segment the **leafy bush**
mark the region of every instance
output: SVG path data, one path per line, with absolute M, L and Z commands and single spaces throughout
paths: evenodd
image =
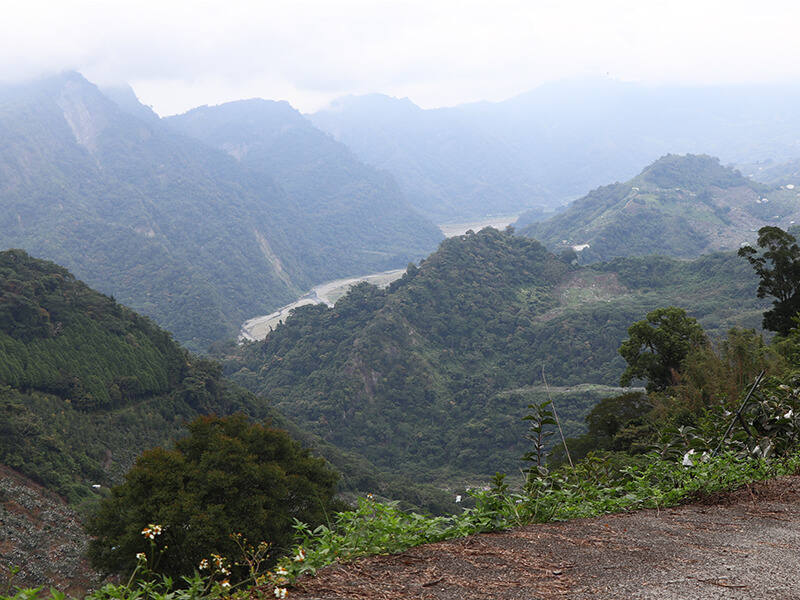
M 283 431 L 248 422 L 243 414 L 228 418 L 200 417 L 188 425 L 189 435 L 175 443 L 175 450 L 153 449 L 141 455 L 122 484 L 113 488 L 110 496 L 101 502 L 97 514 L 90 519 L 86 531 L 95 538 L 90 542 L 89 556 L 96 567 L 116 572 L 133 571 L 137 565 L 136 555 L 147 550 L 147 540 L 141 535 L 154 523 L 161 523 L 166 544 L 159 566 L 164 573 L 173 577 L 191 575 L 203 559 L 214 553 L 228 556 L 236 552 L 237 542 L 228 534 L 240 531 L 246 538 L 268 542 L 275 550 L 288 549 L 293 537 L 293 520 L 298 519 L 315 526 L 340 507 L 334 498 L 337 475 Z M 242 577 L 241 569 L 233 568 L 233 577 Z

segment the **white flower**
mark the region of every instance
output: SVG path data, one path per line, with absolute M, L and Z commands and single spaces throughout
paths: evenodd
M 142 535 L 148 539 L 152 540 L 158 535 L 162 534 L 162 526 L 160 525 L 150 524 L 141 531 Z
M 783 418 L 786 419 L 791 419 L 793 416 L 793 411 L 790 409 L 788 412 L 783 415 Z
M 462 498 L 462 496 L 460 495 L 456 495 L 455 500 L 456 503 L 460 503 Z
M 682 463 L 683 466 L 693 466 L 694 464 L 692 457 L 695 453 L 695 449 L 691 449 L 685 454 L 684 455 Z
M 293 557 L 293 561 L 297 562 L 301 562 L 305 560 L 305 553 L 302 547 L 301 547 L 297 549 L 297 554 Z
M 137 561 L 138 560 L 143 561 L 141 560 L 146 560 L 146 555 L 144 552 L 140 552 L 136 554 Z
M 279 587 L 275 587 L 273 591 L 274 596 L 277 598 L 286 598 L 288 594 L 288 592 L 286 588 Z
M 284 576 L 288 575 L 288 571 L 282 566 L 279 566 L 275 571 L 276 574 L 280 576 Z

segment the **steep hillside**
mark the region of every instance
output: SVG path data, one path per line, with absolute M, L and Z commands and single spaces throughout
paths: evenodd
M 520 230 L 520 234 L 538 239 L 557 252 L 571 247 L 578 251 L 579 261 L 586 263 L 621 256 L 639 256 L 659 254 L 682 258 L 692 258 L 707 252 L 736 249 L 743 243 L 754 243 L 759 228 L 768 224 L 787 228 L 800 218 L 800 193 L 790 188 L 769 188 L 745 178 L 737 171 L 720 165 L 719 160 L 703 155 L 667 155 L 646 168 L 633 180 L 599 188 L 573 203 L 566 211 L 546 221 L 529 225 Z
M 0 253 L 0 462 L 19 471 L 76 504 L 95 501 L 107 486 L 118 482 L 140 452 L 182 434 L 182 423 L 200 414 L 245 412 L 258 419 L 270 415 L 266 402 L 222 381 L 219 365 L 192 357 L 152 322 L 86 286 L 65 269 L 50 262 L 33 259 L 20 249 Z
M 191 348 L 203 351 L 212 341 L 234 337 L 243 320 L 289 302 L 316 282 L 377 268 L 399 267 L 427 252 L 440 238 L 434 228 L 417 222 L 411 233 L 401 213 L 385 207 L 386 199 L 375 193 L 360 204 L 361 213 L 370 213 L 372 202 L 377 202 L 387 223 L 380 239 L 350 219 L 333 219 L 323 232 L 317 228 L 320 218 L 263 172 L 248 168 L 226 153 L 179 134 L 140 111 L 144 119 L 133 116 L 129 97 L 123 110 L 76 73 L 33 84 L 0 88 L 0 248 L 17 247 L 63 264 L 89 284 L 153 318 Z
M 278 211 L 286 196 L 267 178 L 242 180 L 235 161 L 220 153 L 165 135 L 159 127 L 127 115 L 79 75 L 68 75 L 26 87 L 5 90 L 0 105 L 0 248 L 20 248 L 64 265 L 94 287 L 147 314 L 195 349 L 204 349 L 211 341 L 230 336 L 241 319 L 290 299 L 305 282 L 294 258 L 282 222 L 290 208 Z
M 338 447 L 355 450 L 379 466 L 421 480 L 448 480 L 491 476 L 496 470 L 516 471 L 521 457 L 527 405 L 547 399 L 543 370 L 568 436 L 582 431 L 584 416 L 598 399 L 614 392 L 625 363 L 617 353 L 628 326 L 658 306 L 680 305 L 697 317 L 712 337 L 734 326 L 758 327 L 765 302 L 756 300 L 756 279 L 747 263 L 733 254 L 713 254 L 691 263 L 661 258 L 623 259 L 591 268 L 574 268 L 546 251 L 538 242 L 489 229 L 445 240 L 438 251 L 384 291 L 362 283 L 330 309 L 323 306 L 301 307 L 261 343 L 250 343 L 230 353 L 224 361 L 226 372 L 247 388 L 262 393 L 295 420 Z
M 71 596 L 82 597 L 89 589 L 98 587 L 102 579 L 100 574 L 92 570 L 85 555 L 89 539 L 83 530 L 81 517 L 56 494 L 15 471 L 0 465 L 0 522 L 3 534 L 3 542 L 0 546 L 0 580 L 5 584 L 11 576 L 10 569 L 17 566 L 21 570 L 9 581 L 13 586 L 28 587 L 51 586 Z
M 405 199 L 391 176 L 359 162 L 349 149 L 315 127 L 287 103 L 262 100 L 251 100 L 230 103 L 214 107 L 201 107 L 184 114 L 167 119 L 167 123 L 178 130 L 229 153 L 243 165 L 271 176 L 305 214 L 303 227 L 311 243 L 326 250 L 304 260 L 304 268 L 313 278 L 350 275 L 381 270 L 429 254 L 442 237 L 438 229 L 413 209 Z

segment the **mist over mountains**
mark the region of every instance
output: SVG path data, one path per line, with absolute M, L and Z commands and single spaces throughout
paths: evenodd
M 800 96 L 797 86 L 647 87 L 601 79 L 552 84 L 500 103 L 477 103 L 428 111 L 386 96 L 345 97 L 313 115 L 302 115 L 287 103 L 255 99 L 196 109 L 164 120 L 140 103 L 128 87 L 101 91 L 77 73 L 0 89 L 0 248 L 18 247 L 67 267 L 87 283 L 153 318 L 191 348 L 200 351 L 215 341 L 232 338 L 243 321 L 286 304 L 321 281 L 405 266 L 428 255 L 443 237 L 431 221 L 450 222 L 529 211 L 527 220 L 543 220 L 565 201 L 616 179 L 627 180 L 664 154 L 692 152 L 746 165 L 746 172 L 771 183 L 798 171 L 785 161 L 797 156 L 800 120 L 791 109 Z M 761 191 L 743 178 L 737 185 L 748 198 L 753 224 L 740 223 L 735 241 L 725 223 L 731 209 L 711 191 L 686 196 L 684 210 L 707 213 L 722 224 L 713 233 L 675 226 L 675 205 L 666 213 L 672 224 L 656 223 L 639 209 L 639 218 L 663 232 L 664 244 L 648 247 L 654 236 L 636 245 L 621 231 L 604 224 L 606 250 L 579 213 L 586 200 L 559 217 L 525 232 L 551 244 L 591 245 L 586 260 L 658 252 L 689 258 L 707 250 L 732 248 L 762 223 L 775 221 L 775 208 L 788 223 L 794 211 L 791 194 L 766 195 L 772 203 L 761 205 Z
M 488 214 L 513 214 L 535 205 L 551 203 L 552 195 L 532 177 L 525 157 L 514 144 L 510 144 L 505 131 L 482 127 L 476 119 L 461 108 L 434 110 L 422 110 L 407 99 L 399 100 L 379 95 L 346 97 L 334 102 L 330 107 L 308 116 L 313 123 L 350 147 L 362 161 L 392 173 L 415 208 L 437 221 L 444 221 L 482 217 Z
M 361 160 L 387 170 L 394 174 L 410 201 L 423 212 L 441 218 L 456 204 L 465 212 L 475 215 L 494 211 L 514 214 L 533 207 L 558 205 L 587 193 L 591 189 L 617 181 L 626 181 L 663 155 L 692 153 L 718 156 L 724 165 L 770 160 L 780 163 L 800 155 L 800 118 L 792 107 L 800 100 L 800 85 L 650 86 L 597 77 L 544 85 L 532 91 L 499 103 L 482 102 L 424 111 L 408 101 L 381 96 L 346 97 L 309 116 L 313 123 L 349 146 Z M 488 198 L 499 200 L 487 207 Z
M 768 301 L 757 297 L 758 277 L 734 251 L 765 224 L 789 228 L 800 216 L 800 167 L 795 152 L 800 123 L 791 110 L 795 88 L 653 89 L 601 81 L 553 85 L 498 104 L 480 103 L 430 111 L 384 96 L 346 97 L 314 115 L 303 115 L 284 101 L 242 100 L 162 119 L 139 102 L 131 88 L 99 89 L 79 74 L 69 73 L 33 83 L 0 88 L 0 251 L 0 269 L 0 461 L 90 511 L 142 450 L 181 435 L 181 423 L 200 414 L 243 411 L 252 419 L 268 418 L 317 449 L 342 473 L 342 493 L 375 493 L 436 512 L 455 511 L 451 492 L 502 470 L 517 472 L 526 441 L 526 407 L 556 398 L 567 437 L 586 432 L 586 417 L 597 403 L 617 393 L 624 360 L 618 352 L 630 325 L 655 308 L 681 305 L 715 342 L 729 333 L 756 353 L 764 349 L 758 328 Z M 261 342 L 234 343 L 241 322 L 289 303 L 321 281 L 408 266 L 404 276 L 384 289 L 360 283 L 335 304 L 298 307 Z M 435 224 L 526 212 L 514 230 L 479 229 L 446 239 Z M 188 352 L 208 352 L 218 363 Z

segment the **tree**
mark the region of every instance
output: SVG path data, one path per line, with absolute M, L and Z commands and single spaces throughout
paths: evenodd
M 340 507 L 334 497 L 338 475 L 327 467 L 323 459 L 313 457 L 284 431 L 249 422 L 243 414 L 225 418 L 200 417 L 187 425 L 189 435 L 175 443 L 173 451 L 159 448 L 143 452 L 120 486 L 114 487 L 87 525 L 87 532 L 95 538 L 90 542 L 89 555 L 94 567 L 115 572 L 130 571 L 136 565 L 136 553 L 148 551 L 150 542 L 141 533 L 150 524 L 162 525 L 163 533 L 157 541 L 160 548 L 166 547 L 158 566 L 159 571 L 174 577 L 191 574 L 203 559 L 214 553 L 229 557 L 236 557 L 236 545 L 229 535 L 239 533 L 254 544 L 265 541 L 273 545 L 275 554 L 289 546 L 293 537 L 293 523 L 295 518 L 313 527 L 325 522 L 330 514 Z
M 681 371 L 683 363 L 692 348 L 708 344 L 708 340 L 702 328 L 693 317 L 688 317 L 683 309 L 674 307 L 660 308 L 648 314 L 644 320 L 636 322 L 628 328 L 629 339 L 620 346 L 619 352 L 629 365 L 620 378 L 620 385 L 628 386 L 633 379 L 647 379 L 647 391 L 658 391 L 664 389 L 676 381 L 676 375 Z
M 760 299 L 769 295 L 775 298 L 773 304 L 774 308 L 764 313 L 762 324 L 764 328 L 786 336 L 794 326 L 792 319 L 800 310 L 800 249 L 794 236 L 777 227 L 767 226 L 759 230 L 757 245 L 765 251 L 760 255 L 751 245 L 740 248 L 738 255 L 747 259 L 754 268 L 760 279 L 757 294 Z
M 640 392 L 628 392 L 621 395 L 604 399 L 597 403 L 585 418 L 587 426 L 587 436 L 593 440 L 597 449 L 610 450 L 629 450 L 620 446 L 615 436 L 624 428 L 642 424 L 654 407 L 646 395 Z

